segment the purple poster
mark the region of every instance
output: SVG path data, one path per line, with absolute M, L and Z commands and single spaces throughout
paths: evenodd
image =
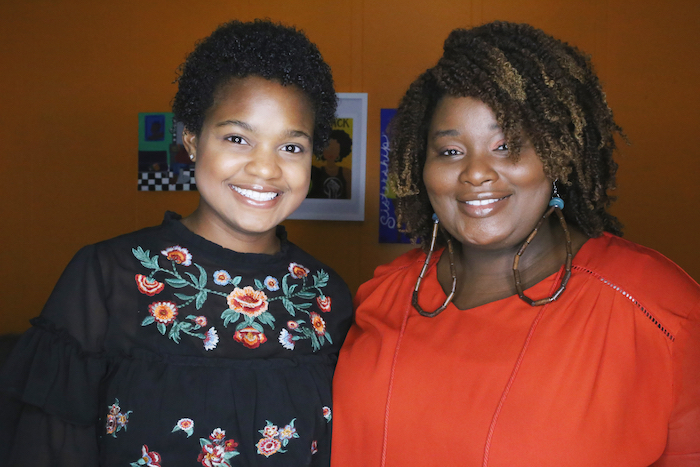
M 396 113 L 396 109 L 381 109 L 380 120 L 381 130 L 380 157 L 380 182 L 379 243 L 410 243 L 410 239 L 398 231 L 397 224 L 393 201 L 394 195 L 389 188 L 387 184 L 389 163 L 389 139 L 387 133 L 387 128 L 390 121 Z

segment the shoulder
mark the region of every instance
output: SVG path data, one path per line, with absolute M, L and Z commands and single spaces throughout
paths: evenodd
M 362 302 L 369 296 L 376 292 L 381 291 L 385 293 L 391 290 L 397 289 L 408 280 L 414 282 L 426 258 L 426 254 L 419 248 L 415 248 L 398 257 L 389 263 L 378 266 L 375 270 L 373 278 L 360 286 L 355 299 L 356 305 Z M 440 256 L 438 251 L 433 256 L 433 262 L 437 260 Z
M 689 319 L 695 319 L 700 301 L 700 286 L 684 271 L 680 267 L 660 253 L 654 250 L 607 233 L 600 237 L 589 240 L 574 258 L 574 268 L 588 273 L 617 290 L 626 297 L 656 316 L 672 328 L 681 327 Z

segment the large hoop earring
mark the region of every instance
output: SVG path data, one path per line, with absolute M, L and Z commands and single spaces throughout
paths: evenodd
M 516 254 L 513 265 L 513 270 L 515 285 L 519 298 L 532 306 L 539 306 L 547 304 L 557 300 L 565 289 L 571 275 L 571 270 L 573 255 L 570 234 L 562 210 L 564 206 L 564 201 L 559 197 L 555 179 L 553 183 L 553 194 L 549 204 L 549 208 L 540 220 L 534 229 L 527 238 Z M 555 212 L 565 233 L 566 243 L 566 248 L 565 273 L 557 290 L 552 296 L 537 300 L 533 300 L 525 295 L 523 290 L 519 268 L 519 262 L 522 255 L 536 235 L 539 229 L 552 212 Z
M 456 272 L 454 261 L 454 253 L 451 240 L 447 238 L 447 246 L 449 254 L 450 268 L 452 279 L 452 284 L 451 291 L 442 306 L 431 312 L 426 312 L 419 306 L 418 299 L 418 294 L 421 282 L 425 275 L 434 249 L 438 232 L 439 220 L 437 215 L 433 213 L 433 221 L 434 223 L 430 248 L 421 271 L 417 280 L 412 297 L 412 305 L 420 315 L 431 318 L 436 316 L 446 308 L 452 300 L 455 294 L 457 281 Z

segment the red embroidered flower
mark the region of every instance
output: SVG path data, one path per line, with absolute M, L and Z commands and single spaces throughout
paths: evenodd
M 203 316 L 199 316 L 195 318 L 195 323 L 198 325 L 202 327 L 207 325 L 207 321 L 206 317 Z
M 142 457 L 141 459 L 147 467 L 160 467 L 161 456 L 156 451 L 149 452 L 147 445 L 142 445 Z
M 115 433 L 117 428 L 117 423 L 116 416 L 111 414 L 110 413 L 107 417 L 106 428 L 106 433 L 111 435 Z
M 121 411 L 120 406 L 116 403 L 109 406 L 109 413 L 113 415 L 117 415 Z
M 325 322 L 318 313 L 311 312 L 310 315 L 311 321 L 316 334 L 320 336 L 325 334 Z
M 216 428 L 211 434 L 209 437 L 212 441 L 220 441 L 224 439 L 225 437 L 225 431 L 220 428 Z
M 249 348 L 253 349 L 259 347 L 263 343 L 267 342 L 267 339 L 264 333 L 259 331 L 252 327 L 246 327 L 234 333 L 234 340 L 240 343 Z
M 291 262 L 288 269 L 292 277 L 296 279 L 299 279 L 307 276 L 310 271 L 305 267 L 297 263 Z
M 317 441 L 315 440 L 313 440 L 311 446 L 311 454 L 313 455 L 317 453 L 318 451 L 317 445 Z
M 173 246 L 161 251 L 162 254 L 168 259 L 184 266 L 188 266 L 192 264 L 192 256 L 189 251 L 185 248 L 178 246 Z
M 199 455 L 197 460 L 203 465 L 207 467 L 218 467 L 226 465 L 231 465 L 226 462 L 225 455 L 225 449 L 223 446 L 215 444 L 206 444 L 202 446 L 202 451 Z
M 150 279 L 146 276 L 141 274 L 136 274 L 135 278 L 138 288 L 140 292 L 149 296 L 153 296 L 161 292 L 164 288 L 164 284 L 155 280 L 156 279 Z
M 166 325 L 173 321 L 178 314 L 177 307 L 175 303 L 168 301 L 162 302 L 156 302 L 152 303 L 149 307 L 149 312 L 158 322 Z
M 278 452 L 281 448 L 281 442 L 276 438 L 272 438 L 267 437 L 260 439 L 256 445 L 257 449 L 257 453 L 268 457 Z
M 316 301 L 319 307 L 322 312 L 329 312 L 331 309 L 331 298 L 328 296 L 323 296 L 321 297 L 316 297 Z
M 277 427 L 278 426 L 270 424 L 266 425 L 263 431 L 263 436 L 265 437 L 272 438 L 278 436 L 279 432 Z
M 239 444 L 232 439 L 228 439 L 230 440 L 226 440 L 224 447 L 226 452 L 234 451 L 238 445 Z
M 247 286 L 242 289 L 236 287 L 227 297 L 229 308 L 235 311 L 251 317 L 256 317 L 268 310 L 268 299 L 264 292 L 255 290 L 251 286 Z
M 287 322 L 287 327 L 291 330 L 297 329 L 299 325 L 298 322 L 291 320 Z

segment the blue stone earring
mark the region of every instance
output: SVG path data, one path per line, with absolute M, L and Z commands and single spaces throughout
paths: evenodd
M 563 210 L 564 206 L 564 201 L 559 196 L 557 186 L 556 184 L 557 180 L 556 180 L 554 181 L 553 182 L 553 192 L 552 197 L 549 202 L 549 206 L 558 208 L 559 210 Z

